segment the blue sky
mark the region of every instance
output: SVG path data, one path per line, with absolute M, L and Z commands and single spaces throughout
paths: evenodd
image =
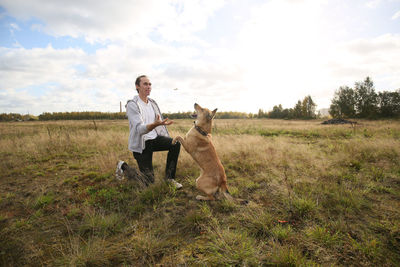
M 350 86 L 370 75 L 377 91 L 387 90 L 392 91 L 400 88 L 400 0 L 263 0 L 240 1 L 236 0 L 175 0 L 95 1 L 37 0 L 33 1 L 13 0 L 0 0 L 0 113 L 13 112 L 38 115 L 44 112 L 81 111 L 93 110 L 114 112 L 119 111 L 119 101 L 125 102 L 136 94 L 133 83 L 137 75 L 148 74 L 153 84 L 152 97 L 156 99 L 164 112 L 191 111 L 195 102 L 207 107 L 227 111 L 257 112 L 259 108 L 269 111 L 275 105 L 281 104 L 288 108 L 307 95 L 311 95 L 319 109 L 329 107 L 334 91 L 344 84 Z

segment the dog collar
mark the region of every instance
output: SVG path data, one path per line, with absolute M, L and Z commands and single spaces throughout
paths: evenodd
M 203 129 L 195 124 L 195 123 L 194 121 L 194 126 L 197 131 L 204 136 L 206 136 L 209 134 L 203 130 Z

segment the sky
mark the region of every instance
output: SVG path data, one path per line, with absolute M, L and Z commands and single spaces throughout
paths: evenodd
M 109 112 L 120 112 L 120 101 L 123 105 L 137 94 L 134 84 L 136 77 L 143 74 L 148 76 L 153 85 L 150 97 L 156 100 L 163 112 L 193 111 L 193 104 L 197 103 L 210 109 L 255 113 L 260 109 L 267 111 L 280 104 L 285 108 L 290 108 L 309 94 L 317 105 L 317 109 L 328 108 L 336 90 L 341 86 L 351 86 L 369 76 L 374 81 L 376 91 L 393 91 L 400 88 L 400 0 L 153 0 L 120 0 L 106 1 L 84 0 L 0 0 L 0 113 L 40 114 L 46 112 L 96 111 Z

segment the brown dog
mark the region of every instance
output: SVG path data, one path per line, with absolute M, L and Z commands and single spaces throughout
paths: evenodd
M 203 108 L 196 103 L 194 107 L 196 111 L 196 120 L 193 127 L 189 130 L 184 139 L 180 136 L 175 137 L 172 141 L 174 145 L 178 140 L 201 168 L 201 174 L 196 180 L 196 187 L 208 196 L 203 196 L 199 195 L 195 197 L 198 200 L 215 200 L 216 193 L 221 192 L 226 199 L 233 200 L 228 191 L 227 184 L 227 179 L 223 165 L 218 157 L 214 146 L 211 140 L 212 121 L 216 113 L 217 109 L 211 111 L 207 108 Z

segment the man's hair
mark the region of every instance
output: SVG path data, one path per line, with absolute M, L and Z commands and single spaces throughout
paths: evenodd
M 141 75 L 137 77 L 135 82 L 135 86 L 140 86 L 140 82 L 141 78 L 148 77 L 145 75 Z M 137 92 L 139 93 L 138 89 L 136 87 Z

